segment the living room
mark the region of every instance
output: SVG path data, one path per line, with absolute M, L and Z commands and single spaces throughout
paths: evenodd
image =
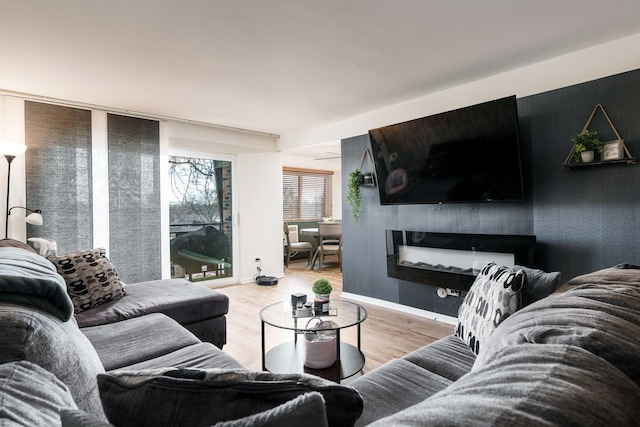
M 640 153 L 640 6 L 629 0 L 603 11 L 599 2 L 568 1 L 525 4 L 497 1 L 481 5 L 442 5 L 430 2 L 370 6 L 369 2 L 328 2 L 329 9 L 314 2 L 264 2 L 257 4 L 229 1 L 168 4 L 119 2 L 109 6 L 70 1 L 57 4 L 7 1 L 6 31 L 12 34 L 0 49 L 6 59 L 0 73 L 0 138 L 25 143 L 33 134 L 33 104 L 56 106 L 83 117 L 83 138 L 94 154 L 89 215 L 74 215 L 79 182 L 43 196 L 61 207 L 42 212 L 49 236 L 24 223 L 25 212 L 13 211 L 8 221 L 8 237 L 24 243 L 28 237 L 46 237 L 68 243 L 77 238 L 74 249 L 103 247 L 138 280 L 166 279 L 171 277 L 166 162 L 170 155 L 220 156 L 234 163 L 233 217 L 234 277 L 206 290 L 223 307 L 225 290 L 255 316 L 249 338 L 237 314 L 225 313 L 216 318 L 218 332 L 230 332 L 228 348 L 239 353 L 245 348 L 238 340 L 251 340 L 252 353 L 259 346 L 257 309 L 274 300 L 256 301 L 236 289 L 254 289 L 257 257 L 263 273 L 282 279 L 270 292 L 280 300 L 299 289 L 282 263 L 282 167 L 334 170 L 336 217 L 343 219 L 344 253 L 340 291 L 350 301 L 382 308 L 367 320 L 377 328 L 394 326 L 380 335 L 368 328 L 364 346 L 372 347 L 379 337 L 405 338 L 392 329 L 407 326 L 423 337 L 433 318 L 455 324 L 462 297 L 439 294 L 438 286 L 388 277 L 387 230 L 537 236 L 533 267 L 562 274 L 562 284 L 573 279 L 565 292 L 524 308 L 487 341 L 486 353 L 450 334 L 433 346 L 410 342 L 418 350 L 372 361 L 376 369 L 355 379 L 357 393 L 345 385 L 324 382 L 320 385 L 348 395 L 354 405 L 340 406 L 340 399 L 327 400 L 329 425 L 364 425 L 398 413 L 397 426 L 428 420 L 461 424 L 507 425 L 540 422 L 540 401 L 553 424 L 635 424 L 640 401 L 638 289 L 640 250 L 633 237 L 638 233 L 639 168 L 634 162 L 565 169 L 563 163 L 573 147 L 570 138 L 581 130 L 596 105 L 602 105 L 611 122 L 598 113 L 592 124 L 609 142 L 614 124 L 632 157 Z M 522 202 L 382 206 L 376 188 L 363 188 L 362 217 L 356 223 L 345 200 L 348 178 L 371 145 L 369 130 L 514 95 L 517 101 L 525 198 Z M 14 301 L 0 303 L 4 331 L 16 340 L 0 340 L 0 346 L 18 346 L 27 341 L 8 320 L 42 318 L 46 337 L 67 332 L 92 356 L 90 374 L 74 382 L 74 401 L 104 421 L 95 377 L 115 379 L 114 369 L 125 367 L 159 369 L 167 356 L 179 366 L 206 369 L 253 369 L 263 379 L 257 351 L 239 361 L 196 334 L 208 334 L 210 327 L 192 326 L 191 316 L 211 310 L 198 298 L 178 310 L 181 320 L 156 312 L 104 325 L 75 324 L 70 311 L 64 322 L 38 310 L 16 308 Z M 153 203 L 116 204 L 118 168 L 110 168 L 107 160 L 114 116 L 152 123 L 155 141 L 152 161 L 163 165 L 153 173 L 158 185 Z M 11 162 L 6 206 L 41 208 L 30 203 L 28 155 L 35 149 Z M 206 404 L 188 411 L 190 397 L 167 397 L 152 407 L 175 414 L 216 415 Z M 45 346 L 39 360 L 75 367 L 76 348 L 66 341 L 52 352 Z M 136 284 L 124 277 L 132 292 L 120 300 L 136 311 Z M 118 425 L 147 421 L 150 406 L 136 403 L 142 419 L 111 423 Z M 80 221 L 83 233 L 63 227 L 65 216 Z M 48 160 L 62 172 L 84 167 Z M 154 221 L 154 230 L 136 228 L 141 217 Z M 567 368 L 571 382 L 555 376 L 555 367 Z M 533 403 L 520 413 L 509 407 L 524 401 Z M 303 267 L 299 276 L 308 281 L 316 275 Z M 111 413 L 126 418 L 125 402 Z M 0 176 L 9 176 L 7 162 L 0 161 Z M 370 328 L 359 310 L 355 324 Z M 471 395 L 469 411 L 458 399 Z M 166 345 L 170 354 L 148 354 Z M 579 276 L 616 265 L 602 274 Z M 43 261 L 26 250 L 30 263 Z M 500 276 L 491 266 L 483 276 Z M 504 413 L 491 406 L 504 401 Z M 410 408 L 424 401 L 420 414 Z M 66 312 L 71 302 L 61 293 Z M 498 389 L 496 399 L 482 399 Z M 70 390 L 58 387 L 60 399 Z M 496 388 L 482 388 L 496 379 Z M 336 155 L 339 159 L 313 160 Z

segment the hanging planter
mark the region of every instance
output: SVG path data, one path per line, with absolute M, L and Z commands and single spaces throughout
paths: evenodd
M 361 180 L 362 174 L 358 168 L 349 174 L 348 191 L 346 202 L 351 206 L 352 212 L 352 216 L 355 222 L 358 224 L 361 216 L 361 201 L 362 197 L 360 188 L 361 184 Z
M 351 172 L 349 176 L 348 188 L 348 192 L 346 200 L 352 209 L 352 215 L 355 222 L 359 223 L 362 207 L 361 202 L 362 200 L 361 187 L 376 187 L 376 176 L 372 156 L 368 148 L 366 148 L 363 154 L 358 168 Z

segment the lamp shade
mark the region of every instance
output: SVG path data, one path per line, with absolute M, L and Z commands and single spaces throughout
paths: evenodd
M 43 219 L 42 215 L 38 212 L 34 212 L 30 214 L 25 218 L 26 222 L 30 224 L 39 226 L 43 224 Z
M 16 157 L 24 153 L 27 149 L 26 145 L 17 142 L 0 140 L 0 154 L 7 156 L 12 156 Z

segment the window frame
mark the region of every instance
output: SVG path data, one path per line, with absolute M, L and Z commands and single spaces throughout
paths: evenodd
M 325 217 L 331 217 L 333 214 L 333 179 L 334 171 L 291 167 L 283 167 L 283 177 L 282 181 L 283 189 L 283 217 L 285 221 L 297 222 L 318 221 Z M 319 185 L 307 190 L 308 192 L 314 189 L 318 190 L 322 187 L 323 200 L 321 208 L 322 212 L 319 216 L 309 217 L 305 217 L 303 208 L 304 196 L 300 197 L 304 192 L 304 187 L 303 177 L 312 178 L 322 178 L 322 186 Z M 287 188 L 286 180 L 291 177 L 297 177 L 297 203 L 295 208 L 288 207 L 286 194 Z M 290 216 L 293 210 L 295 213 L 295 217 Z

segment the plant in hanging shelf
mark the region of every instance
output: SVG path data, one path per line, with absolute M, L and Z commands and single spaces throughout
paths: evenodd
M 574 157 L 577 162 L 581 161 L 586 163 L 593 161 L 596 153 L 602 153 L 604 149 L 604 142 L 597 137 L 597 132 L 586 129 L 571 138 L 571 140 L 574 144 Z
M 367 173 L 361 174 L 361 180 L 360 184 L 361 186 L 370 187 L 374 187 L 375 185 L 375 181 L 373 173 L 369 172 Z
M 355 222 L 358 224 L 361 216 L 361 198 L 362 198 L 360 186 L 362 174 L 358 168 L 349 174 L 348 188 L 348 192 L 346 200 L 351 207 L 352 211 L 352 216 Z

